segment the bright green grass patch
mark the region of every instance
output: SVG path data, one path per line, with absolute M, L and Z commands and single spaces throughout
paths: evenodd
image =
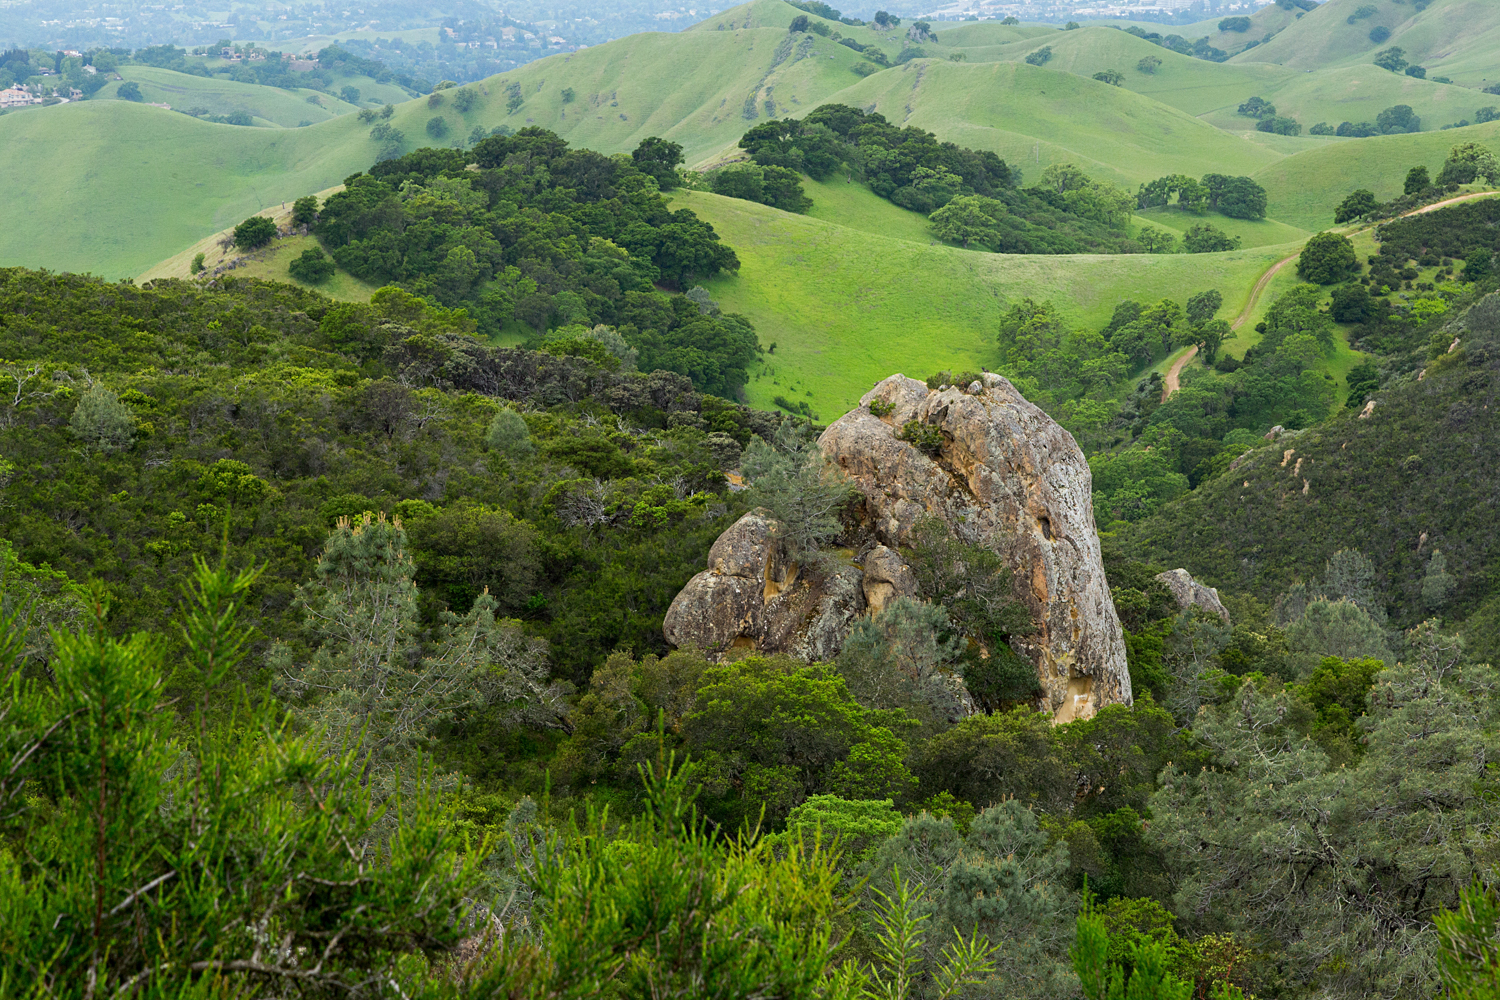
M 1100 179 L 1111 180 L 1131 187 L 1171 172 L 1197 176 L 1211 172 L 1247 175 L 1279 159 L 1279 154 L 1205 124 L 1190 115 L 1146 97 L 1073 74 L 1016 63 L 965 64 L 923 60 L 871 76 L 830 99 L 856 106 L 873 106 L 893 122 L 923 128 L 960 145 L 992 150 L 1034 178 L 1051 162 L 1073 162 Z
M 1249 249 L 1266 246 L 1275 246 L 1304 241 L 1312 234 L 1304 230 L 1269 219 L 1251 220 L 1230 218 L 1216 213 L 1197 215 L 1175 209 L 1152 209 L 1136 213 L 1134 219 L 1136 223 L 1145 223 L 1183 233 L 1196 224 L 1207 223 L 1233 237 L 1238 236 L 1242 241 L 1242 248 Z
M 804 190 L 814 203 L 807 216 L 855 230 L 896 239 L 926 243 L 934 242 L 937 238 L 931 233 L 929 220 L 922 214 L 904 209 L 878 196 L 862 183 L 836 176 L 822 183 L 803 177 Z
M 898 371 L 920 378 L 945 368 L 976 368 L 997 365 L 996 330 L 1002 313 L 1024 296 L 1054 301 L 1074 323 L 1102 326 L 1119 300 L 1184 299 L 1195 291 L 1216 287 L 1224 297 L 1226 315 L 1238 313 L 1258 275 L 1288 252 L 1285 248 L 1264 248 L 1214 255 L 1026 256 L 989 254 L 883 237 L 733 199 L 685 191 L 673 200 L 711 222 L 742 259 L 740 274 L 714 280 L 706 285 L 725 310 L 744 314 L 755 323 L 762 345 L 777 344 L 746 391 L 753 406 L 770 407 L 776 394 L 808 405 L 826 421 L 851 408 L 876 381 Z
M 1500 121 L 1453 130 L 1378 137 L 1329 143 L 1274 163 L 1252 176 L 1268 190 L 1268 214 L 1274 219 L 1315 232 L 1332 227 L 1334 210 L 1350 192 L 1363 187 L 1372 191 L 1382 201 L 1399 196 L 1408 168 L 1424 164 L 1435 177 L 1453 145 L 1467 141 L 1478 142 L 1500 153 Z
M 301 129 L 248 128 L 205 123 L 174 112 L 130 103 L 90 101 L 46 109 L 44 113 L 0 117 L 0 160 L 10 181 L 10 207 L 0 231 L 0 265 L 21 265 L 92 273 L 111 278 L 132 276 L 208 234 L 229 227 L 265 207 L 332 186 L 374 160 L 373 144 L 351 115 Z
M 286 91 L 281 89 L 217 78 L 206 78 L 151 66 L 126 66 L 120 71 L 125 80 L 139 84 L 144 103 L 168 103 L 174 112 L 203 107 L 209 114 L 222 115 L 244 112 L 269 124 L 284 128 L 294 128 L 304 122 L 318 123 L 357 109 L 335 98 L 309 90 Z M 110 83 L 93 100 L 114 99 L 119 83 Z M 317 104 L 307 102 L 309 96 L 317 98 Z

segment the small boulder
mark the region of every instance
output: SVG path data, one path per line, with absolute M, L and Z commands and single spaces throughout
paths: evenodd
M 1198 582 L 1185 569 L 1180 568 L 1155 575 L 1155 579 L 1163 583 L 1171 593 L 1179 608 L 1184 611 L 1194 604 L 1220 617 L 1226 625 L 1230 623 L 1230 615 L 1221 602 L 1216 588 L 1208 587 Z

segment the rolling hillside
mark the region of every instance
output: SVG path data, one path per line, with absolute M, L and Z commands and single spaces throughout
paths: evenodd
M 918 126 L 957 144 L 992 150 L 1032 174 L 1053 162 L 1073 161 L 1095 176 L 1131 186 L 1167 173 L 1252 173 L 1281 157 L 1266 147 L 1219 130 L 1187 114 L 1135 93 L 1072 74 L 1018 63 L 956 63 L 922 59 L 870 77 L 833 96 L 830 100 L 878 110 L 896 124 Z
M 1367 188 L 1383 201 L 1400 194 L 1405 175 L 1410 166 L 1425 165 L 1434 175 L 1443 163 L 1451 146 L 1460 142 L 1478 142 L 1500 153 L 1500 121 L 1456 130 L 1387 136 L 1330 143 L 1267 166 L 1254 176 L 1268 191 L 1268 213 L 1271 218 L 1312 231 L 1330 228 L 1335 207 L 1354 189 Z
M 212 115 L 226 115 L 244 111 L 263 124 L 286 128 L 318 123 L 359 109 L 336 98 L 307 89 L 287 90 L 217 78 L 207 78 L 151 66 L 125 66 L 120 73 L 124 80 L 136 82 L 145 103 L 165 103 L 180 111 L 201 107 Z M 120 83 L 109 83 L 92 100 L 114 99 Z
M 1468 87 L 1481 87 L 1500 79 L 1500 6 L 1489 0 L 1435 0 L 1423 10 L 1385 0 L 1332 0 L 1294 22 L 1270 41 L 1233 57 L 1232 63 L 1274 63 L 1299 70 L 1318 69 L 1337 64 L 1368 63 L 1376 52 L 1393 45 L 1405 49 L 1407 59 L 1426 68 L 1429 76 L 1445 75 Z M 1369 37 L 1371 29 L 1382 26 L 1391 32 L 1389 39 L 1376 43 Z M 1367 17 L 1357 16 L 1361 6 L 1375 6 L 1376 13 Z
M 862 78 L 851 70 L 861 54 L 826 37 L 784 31 L 797 10 L 778 0 L 754 0 L 679 34 L 650 33 L 532 63 L 519 71 L 470 85 L 477 99 L 462 113 L 447 94 L 402 103 L 390 124 L 405 135 L 401 150 L 466 142 L 499 126 L 551 128 L 574 144 L 607 152 L 628 151 L 649 135 L 682 142 L 690 165 L 713 161 L 751 125 L 770 116 L 800 115 L 829 100 L 876 108 L 895 122 L 931 130 L 947 141 L 995 151 L 1033 178 L 1049 163 L 1072 161 L 1099 177 L 1131 187 L 1166 173 L 1254 173 L 1271 191 L 1271 217 L 1302 231 L 1320 229 L 1349 190 L 1364 185 L 1386 196 L 1414 162 L 1437 168 L 1451 143 L 1474 137 L 1494 142 L 1497 126 L 1364 141 L 1278 136 L 1252 131 L 1249 121 L 1222 110 L 1257 90 L 1295 112 L 1319 103 L 1336 108 L 1371 72 L 1401 91 L 1348 105 L 1351 117 L 1388 98 L 1451 93 L 1472 100 L 1476 92 L 1399 77 L 1359 65 L 1309 74 L 1267 65 L 1218 65 L 1175 55 L 1114 29 L 1056 30 L 975 24 L 943 32 L 943 39 L 1030 48 L 1039 37 L 1056 46 L 1051 64 L 922 58 Z M 0 261 L 128 277 L 257 211 L 332 185 L 368 166 L 385 148 L 352 113 L 293 129 L 223 127 L 142 105 L 103 100 L 0 116 L 0 166 L 11 179 L 15 208 L 0 231 Z M 244 96 L 236 85 L 157 71 L 135 70 L 147 82 L 186 88 L 171 104 L 191 106 L 201 98 L 232 102 Z M 1128 68 L 1126 87 L 1110 87 L 1084 75 L 1092 66 L 1137 58 L 1140 52 L 1161 53 L 1163 67 L 1153 76 Z M 278 123 L 319 110 L 294 95 L 249 86 L 284 103 L 256 108 Z M 850 33 L 891 53 L 903 46 L 904 29 L 850 28 Z M 1455 105 L 1453 118 L 1473 110 Z
M 1223 295 L 1225 316 L 1241 310 L 1260 272 L 1297 249 L 1295 245 L 1207 255 L 1047 256 L 994 255 L 882 235 L 703 192 L 679 192 L 673 201 L 710 222 L 742 259 L 740 274 L 709 281 L 706 286 L 725 311 L 743 313 L 755 323 L 761 344 L 777 346 L 746 390 L 751 405 L 770 408 L 776 395 L 807 404 L 826 419 L 852 406 L 874 382 L 896 370 L 921 378 L 945 368 L 976 368 L 997 363 L 996 330 L 1001 313 L 1022 297 L 1053 300 L 1073 322 L 1102 326 L 1120 299 L 1154 301 L 1216 287 Z M 855 191 L 844 195 L 851 202 L 878 198 Z

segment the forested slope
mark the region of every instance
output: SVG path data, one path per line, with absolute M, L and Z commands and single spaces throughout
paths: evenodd
M 1360 549 L 1378 569 L 1378 584 L 1396 619 L 1409 624 L 1433 613 L 1463 617 L 1495 586 L 1500 566 L 1500 536 L 1492 529 L 1500 512 L 1500 297 L 1492 295 L 1442 331 L 1432 363 L 1399 377 L 1371 396 L 1373 408 L 1352 407 L 1324 423 L 1250 448 L 1232 468 L 1128 531 L 1133 546 L 1160 562 L 1181 565 L 1223 587 L 1250 592 L 1270 602 L 1295 581 L 1309 579 L 1335 550 Z M 1434 550 L 1443 552 L 1458 589 L 1437 607 L 1423 601 L 1423 586 Z

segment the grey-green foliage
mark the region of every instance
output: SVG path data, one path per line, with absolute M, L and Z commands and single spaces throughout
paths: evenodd
M 1217 616 L 1193 606 L 1178 615 L 1173 624 L 1173 631 L 1166 641 L 1162 663 L 1174 679 L 1164 704 L 1179 725 L 1190 726 L 1200 708 L 1212 699 L 1218 680 L 1224 673 L 1220 666 L 1219 656 L 1231 641 L 1232 627 Z
M 520 459 L 532 454 L 534 449 L 530 437 L 529 429 L 521 415 L 513 409 L 503 408 L 493 416 L 486 433 L 486 441 L 490 448 L 512 459 Z
M 1429 611 L 1435 611 L 1447 604 L 1457 584 L 1455 577 L 1446 571 L 1446 558 L 1440 550 L 1435 550 L 1429 560 L 1422 586 L 1422 601 Z
M 0 842 L 25 849 L 0 851 L 0 988 L 6 997 L 113 997 L 386 996 L 402 976 L 401 957 L 417 951 L 436 961 L 472 932 L 465 921 L 480 859 L 455 832 L 450 812 L 424 787 L 386 816 L 351 759 L 322 756 L 313 742 L 290 733 L 281 708 L 229 684 L 252 636 L 235 621 L 258 574 L 199 564 L 189 580 L 175 642 L 141 634 L 116 641 L 100 616 L 77 634 L 60 631 L 46 677 L 23 669 L 10 620 L 0 623 Z M 167 677 L 203 692 L 200 699 L 166 698 Z M 377 823 L 393 828 L 378 853 L 370 848 Z
M 132 442 L 135 431 L 134 417 L 128 407 L 120 401 L 119 397 L 101 383 L 95 382 L 81 395 L 70 420 L 70 427 L 74 435 L 89 448 L 110 452 L 126 449 Z
M 1382 660 L 1388 665 L 1395 662 L 1385 630 L 1362 608 L 1347 599 L 1333 600 L 1320 598 L 1308 603 L 1302 615 L 1285 628 L 1289 651 L 1289 664 L 1299 678 L 1305 678 L 1325 656 L 1331 656 L 1347 659 L 1370 658 Z
M 875 888 L 886 889 L 893 868 L 898 869 L 932 917 L 933 940 L 952 940 L 952 932 L 984 935 L 995 947 L 996 972 L 977 995 L 1013 998 L 1071 996 L 1078 986 L 1066 957 L 1072 938 L 1077 897 L 1063 886 L 1070 861 L 1065 843 L 1052 840 L 1030 809 L 1013 800 L 987 808 L 973 820 L 967 837 L 960 834 L 950 818 L 937 819 L 925 812 L 904 822 L 900 831 L 878 849 L 870 866 Z
M 868 708 L 917 708 L 920 713 L 951 721 L 963 716 L 962 682 L 951 666 L 959 651 L 959 639 L 942 607 L 899 596 L 884 607 L 879 614 L 857 621 L 836 661 L 839 670 L 848 682 L 851 694 Z
M 944 606 L 952 620 L 964 634 L 984 643 L 996 642 L 1010 635 L 1023 635 L 1032 631 L 1033 621 L 1027 608 L 1014 598 L 1011 571 L 996 553 L 983 547 L 966 543 L 954 536 L 940 518 L 928 517 L 917 522 L 908 536 L 909 547 L 903 548 L 902 553 L 922 589 L 923 596 Z
M 1150 837 L 1167 852 L 1179 880 L 1178 911 L 1206 925 L 1240 931 L 1284 948 L 1295 989 L 1316 986 L 1319 996 L 1337 1000 L 1379 996 L 1397 998 L 1431 997 L 1436 990 L 1434 914 L 1456 902 L 1459 890 L 1488 864 L 1483 845 L 1495 827 L 1489 772 L 1500 751 L 1496 727 L 1500 677 L 1492 667 L 1466 663 L 1460 643 L 1426 624 L 1410 632 L 1401 662 L 1378 674 L 1361 727 L 1367 738 L 1367 751 L 1354 765 L 1337 767 L 1306 734 L 1310 713 L 1278 686 L 1246 682 L 1228 703 L 1203 712 L 1193 730 L 1217 758 L 1217 767 L 1168 768 L 1151 803 Z
M 1356 604 L 1378 622 L 1384 623 L 1386 616 L 1383 603 L 1375 584 L 1375 569 L 1373 563 L 1359 550 L 1346 549 L 1337 551 L 1327 560 L 1321 588 L 1321 594 L 1330 600 L 1344 599 Z
M 788 419 L 780 424 L 770 444 L 758 437 L 751 440 L 743 455 L 742 470 L 750 485 L 750 500 L 768 510 L 781 525 L 784 543 L 793 560 L 804 561 L 815 558 L 821 545 L 836 536 L 842 528 L 837 514 L 848 500 L 850 490 L 837 470 L 825 462 L 807 423 Z
M 422 641 L 412 560 L 400 522 L 366 514 L 355 520 L 343 518 L 329 537 L 316 570 L 316 581 L 299 589 L 296 600 L 316 647 L 311 656 L 299 663 L 288 645 L 277 642 L 269 657 L 284 693 L 303 702 L 300 714 L 313 730 L 322 732 L 332 754 L 354 753 L 380 787 L 394 792 L 411 775 L 431 726 L 462 709 L 504 705 L 516 724 L 564 727 L 567 710 L 560 691 L 548 681 L 544 641 L 524 636 L 517 622 L 495 619 L 495 600 L 485 591 L 463 617 L 446 611 L 428 643 Z
M 621 361 L 621 370 L 627 372 L 636 371 L 639 352 L 628 344 L 615 328 L 599 324 L 580 333 L 579 338 L 593 340 L 599 343 L 612 355 Z

